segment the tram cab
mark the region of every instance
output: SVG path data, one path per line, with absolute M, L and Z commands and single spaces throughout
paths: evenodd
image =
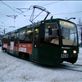
M 37 39 L 37 40 L 34 39 L 33 42 L 34 40 L 33 47 L 33 51 L 32 58 L 33 60 L 38 62 L 44 64 L 52 65 L 62 63 L 60 62 L 66 61 L 71 63 L 75 63 L 77 61 L 79 49 L 78 38 L 77 26 L 74 23 L 67 20 L 61 19 L 54 19 L 50 20 L 42 21 L 38 29 L 39 30 L 37 36 L 38 34 Z M 33 35 L 34 38 L 36 35 Z

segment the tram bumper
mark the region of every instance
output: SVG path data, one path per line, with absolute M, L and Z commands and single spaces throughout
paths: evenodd
M 64 48 L 63 50 L 62 48 L 61 57 L 63 61 L 66 61 L 71 63 L 75 63 L 77 61 L 78 55 L 77 49 L 73 48 L 67 48 L 69 49 Z

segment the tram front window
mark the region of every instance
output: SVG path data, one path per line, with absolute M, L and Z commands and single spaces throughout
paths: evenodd
M 59 44 L 59 39 L 58 30 L 57 23 L 46 23 L 45 30 L 45 41 L 51 43 L 55 44 Z
M 60 24 L 62 35 L 62 39 L 63 45 L 77 45 L 77 35 L 76 28 L 75 24 L 71 23 L 72 22 L 62 21 L 61 19 Z

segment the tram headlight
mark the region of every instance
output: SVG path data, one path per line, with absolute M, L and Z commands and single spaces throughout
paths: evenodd
M 78 52 L 75 50 L 73 50 L 73 53 L 76 54 Z
M 66 54 L 67 52 L 67 50 L 65 50 L 62 52 Z

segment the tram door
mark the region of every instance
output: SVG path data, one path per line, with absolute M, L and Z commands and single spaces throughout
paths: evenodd
M 38 57 L 38 52 L 39 40 L 39 27 L 35 27 L 33 30 L 33 46 L 31 58 L 32 61 L 36 61 Z

